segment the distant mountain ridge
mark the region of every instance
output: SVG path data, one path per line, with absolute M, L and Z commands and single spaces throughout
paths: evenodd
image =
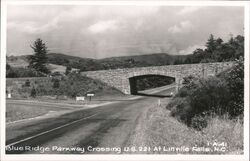
M 52 68 L 58 68 L 60 67 L 63 71 L 67 67 L 78 69 L 81 71 L 106 70 L 110 69 L 125 68 L 141 67 L 154 66 L 171 65 L 184 64 L 207 63 L 216 62 L 222 62 L 239 60 L 244 59 L 244 36 L 238 35 L 225 42 L 220 38 L 215 39 L 212 33 L 206 43 L 206 49 L 197 49 L 192 52 L 192 54 L 186 55 L 172 55 L 165 53 L 155 53 L 144 55 L 125 56 L 115 57 L 100 59 L 84 58 L 62 54 L 63 53 L 52 53 L 48 54 L 48 64 L 52 64 Z M 23 66 L 28 65 L 27 55 L 25 56 L 7 56 L 7 63 L 11 66 Z
M 184 61 L 187 57 L 189 55 L 171 55 L 164 53 L 159 53 L 143 55 L 127 56 L 114 57 L 99 59 L 84 58 L 75 56 L 72 56 L 60 53 L 50 53 L 46 56 L 48 56 L 48 63 L 53 64 L 65 66 L 70 66 L 73 68 L 80 69 L 81 71 L 102 70 L 113 69 L 122 68 L 143 67 L 150 66 L 171 65 L 176 64 L 176 62 L 180 61 Z M 23 64 L 27 65 L 28 63 L 28 58 L 27 60 L 28 55 L 23 55 L 25 56 L 7 56 L 7 62 L 11 65 L 20 62 L 19 64 Z
M 97 70 L 105 70 L 110 69 L 125 68 L 140 67 L 153 66 L 168 65 L 172 65 L 179 61 L 184 61 L 187 57 L 187 55 L 178 55 L 178 56 L 166 54 L 167 53 L 159 53 L 143 55 L 128 56 L 114 57 L 106 58 L 102 59 L 98 59 L 84 58 L 72 56 L 56 53 L 50 53 L 49 55 L 48 53 L 49 62 L 53 64 L 64 65 L 68 65 L 75 68 L 81 69 L 82 71 Z

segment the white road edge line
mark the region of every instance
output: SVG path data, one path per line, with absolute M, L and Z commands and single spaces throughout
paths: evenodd
M 95 113 L 97 114 L 94 114 L 90 116 L 77 120 L 61 126 L 55 128 L 41 133 L 35 135 L 24 139 L 18 141 L 10 144 L 6 145 L 6 147 L 15 145 L 16 144 L 29 140 L 34 138 L 48 133 L 59 129 L 75 123 L 81 121 L 92 117 L 100 113 Z

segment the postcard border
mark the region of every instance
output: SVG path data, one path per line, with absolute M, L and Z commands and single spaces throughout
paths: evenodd
M 151 160 L 202 160 L 218 160 L 216 159 L 225 160 L 236 160 L 249 161 L 249 6 L 250 2 L 242 1 L 55 1 L 51 1 L 3 1 L 1 7 L 1 67 L 0 71 L 1 83 L 0 90 L 1 98 L 0 96 L 1 106 L 0 110 L 1 114 L 1 159 L 5 161 L 23 160 L 27 161 L 40 160 L 59 160 L 99 160 L 133 160 L 135 161 L 142 160 L 146 161 Z M 6 42 L 7 34 L 6 36 L 7 29 L 6 27 L 7 21 L 6 17 L 7 5 L 45 5 L 50 5 L 145 5 L 152 5 L 175 6 L 241 6 L 245 8 L 244 17 L 244 25 L 245 29 L 244 33 L 245 39 L 245 75 L 244 86 L 245 84 L 244 93 L 244 155 L 146 155 L 138 155 L 134 154 L 124 155 L 50 155 L 42 154 L 43 158 L 39 155 L 6 155 L 5 152 L 5 109 L 5 93 L 6 81 L 5 77 L 6 51 Z

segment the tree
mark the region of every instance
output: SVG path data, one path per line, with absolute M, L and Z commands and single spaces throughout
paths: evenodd
M 206 53 L 205 55 L 206 51 L 205 53 L 202 49 L 199 48 L 197 49 L 193 52 L 193 54 L 191 58 L 192 58 L 192 63 L 198 63 L 203 59 L 205 59 Z
M 66 68 L 65 75 L 67 75 L 71 72 L 72 68 L 71 66 L 67 66 Z
M 29 56 L 28 58 L 29 62 L 29 66 L 27 67 L 35 69 L 36 71 L 41 72 L 46 74 L 50 73 L 49 69 L 46 67 L 47 61 L 48 60 L 47 55 L 48 51 L 46 46 L 40 38 L 39 38 L 32 44 L 34 45 L 30 47 L 34 50 L 34 55 Z
M 206 45 L 208 52 L 213 52 L 215 50 L 216 46 L 216 41 L 213 35 L 211 34 L 208 40 L 207 41 Z
M 16 68 L 11 67 L 7 62 L 6 67 L 6 78 L 14 78 L 19 77 L 20 72 L 19 74 L 19 72 L 14 69 Z
M 11 68 L 11 67 L 7 62 L 6 64 L 6 71 L 10 70 Z
M 222 45 L 223 41 L 221 38 L 218 38 L 215 40 L 215 44 L 216 48 L 220 47 Z
M 244 64 L 243 57 L 241 57 L 238 61 L 237 59 L 235 66 L 234 66 L 229 70 L 223 72 L 219 74 L 219 77 L 224 79 L 227 83 L 227 87 L 229 88 L 230 92 L 230 99 L 228 107 L 229 111 L 229 113 L 231 116 L 235 116 L 242 115 L 244 112 Z
M 237 36 L 236 36 L 234 40 L 235 44 L 235 55 L 238 60 L 240 57 L 244 57 L 244 37 L 240 35 L 239 35 Z

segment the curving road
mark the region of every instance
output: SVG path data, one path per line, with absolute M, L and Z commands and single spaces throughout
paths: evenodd
M 123 148 L 126 147 L 128 139 L 129 139 L 138 123 L 141 113 L 148 108 L 157 105 L 158 100 L 170 93 L 175 87 L 168 87 L 155 94 L 142 95 L 136 99 L 120 101 L 115 103 L 94 108 L 75 110 L 69 113 L 61 114 L 53 118 L 35 119 L 28 121 L 11 124 L 6 126 L 6 153 L 9 154 L 31 153 L 60 154 L 96 154 L 107 154 L 105 153 L 118 154 L 123 153 Z

